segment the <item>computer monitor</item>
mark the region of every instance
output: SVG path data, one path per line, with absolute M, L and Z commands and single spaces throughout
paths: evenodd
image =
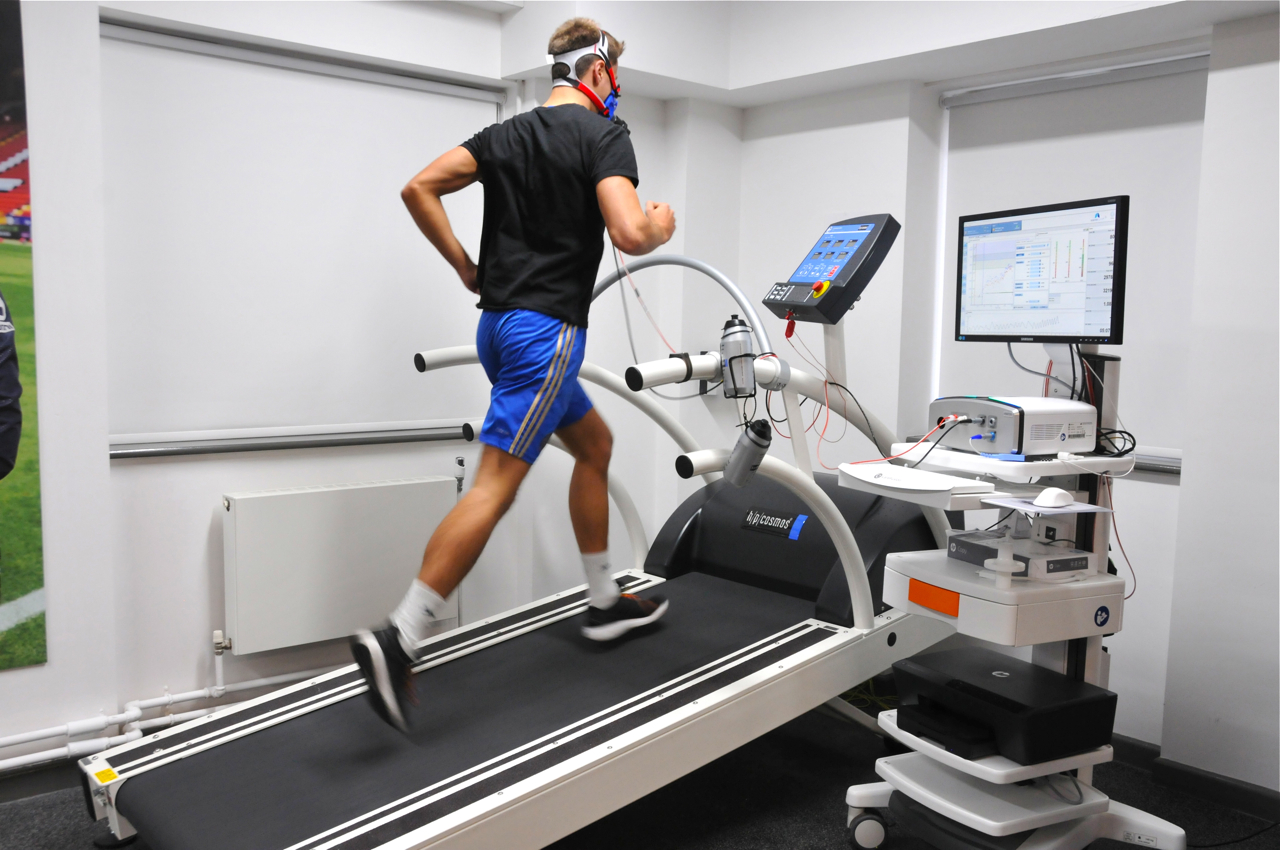
M 1112 197 L 965 216 L 959 219 L 959 257 L 957 279 L 956 341 L 1021 342 L 1116 345 L 1122 343 L 1129 196 Z

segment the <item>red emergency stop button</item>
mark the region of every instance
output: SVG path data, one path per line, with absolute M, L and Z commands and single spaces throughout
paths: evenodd
M 830 280 L 820 281 L 813 284 L 812 289 L 813 295 L 816 299 L 820 297 L 830 288 Z

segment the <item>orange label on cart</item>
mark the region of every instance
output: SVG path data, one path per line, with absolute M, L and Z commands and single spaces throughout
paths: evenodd
M 958 617 L 960 594 L 914 579 L 910 579 L 908 598 L 911 602 L 952 617 Z

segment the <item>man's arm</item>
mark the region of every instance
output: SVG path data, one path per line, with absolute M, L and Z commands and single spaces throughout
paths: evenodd
M 476 181 L 478 177 L 478 164 L 467 148 L 457 147 L 439 157 L 411 180 L 402 190 L 401 197 L 418 227 L 456 272 L 470 291 L 477 292 L 475 265 L 454 234 L 441 200 L 442 196 L 458 191 Z
M 668 204 L 649 201 L 643 210 L 631 179 L 624 176 L 615 175 L 599 181 L 596 187 L 597 200 L 612 242 L 621 252 L 634 256 L 646 254 L 668 241 L 675 231 L 675 216 Z

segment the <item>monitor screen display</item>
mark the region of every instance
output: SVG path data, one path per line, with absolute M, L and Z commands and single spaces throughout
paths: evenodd
M 1123 336 L 1123 312 L 1128 213 L 1128 195 L 1115 197 L 966 216 L 959 219 L 959 250 L 956 331 L 957 341 L 1011 341 L 1089 344 L 1121 344 Z

